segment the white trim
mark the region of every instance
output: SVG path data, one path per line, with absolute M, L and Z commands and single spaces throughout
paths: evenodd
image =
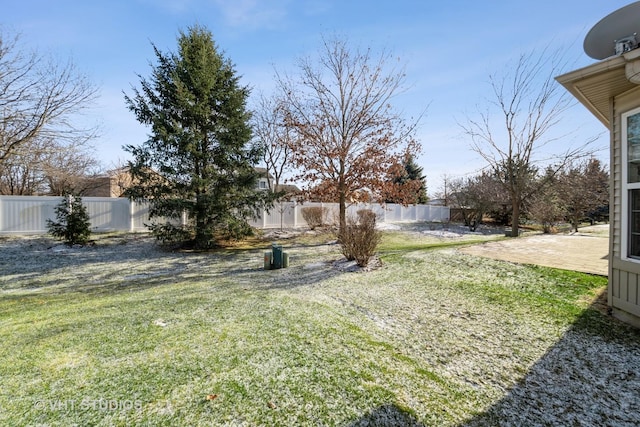
M 622 191 L 621 198 L 621 246 L 621 258 L 626 261 L 640 263 L 640 259 L 629 257 L 629 225 L 630 221 L 629 202 L 629 190 L 640 189 L 640 182 L 628 183 L 628 167 L 629 163 L 628 159 L 627 124 L 628 117 L 638 114 L 640 114 L 640 106 L 621 114 L 621 165 L 622 169 L 621 180 L 622 178 L 621 187 Z

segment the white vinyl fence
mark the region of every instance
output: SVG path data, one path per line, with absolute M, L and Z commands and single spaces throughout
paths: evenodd
M 382 223 L 403 222 L 449 222 L 449 208 L 441 206 L 419 205 L 404 206 L 395 204 L 354 204 L 347 207 L 347 216 L 355 216 L 358 210 L 367 209 L 374 211 L 377 217 L 377 221 Z M 249 223 L 258 228 L 290 228 L 303 227 L 307 225 L 302 214 L 302 210 L 307 207 L 324 207 L 327 211 L 324 219 L 329 223 L 338 223 L 338 203 L 314 203 L 308 202 L 301 205 L 293 202 L 275 203 L 275 207 L 256 220 Z
M 55 220 L 55 207 L 62 201 L 62 197 L 38 196 L 0 196 L 0 234 L 38 234 L 47 232 L 47 219 Z M 92 231 L 98 232 L 115 231 L 147 231 L 146 225 L 149 221 L 147 205 L 134 202 L 125 198 L 85 197 L 82 200 L 89 214 Z M 348 206 L 348 215 L 354 215 L 360 209 L 370 209 L 377 213 L 378 222 L 449 222 L 449 207 L 423 205 L 405 206 L 390 204 L 385 205 L 373 204 L 359 204 Z M 276 203 L 269 213 L 263 212 L 261 216 L 250 223 L 257 228 L 286 228 L 305 227 L 306 223 L 302 216 L 302 209 L 311 206 L 319 206 L 327 208 L 327 222 L 336 221 L 339 205 L 330 203 L 305 203 L 301 205 L 293 202 Z

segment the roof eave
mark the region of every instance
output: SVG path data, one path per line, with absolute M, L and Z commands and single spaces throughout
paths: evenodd
M 608 128 L 611 128 L 609 112 L 610 99 L 636 86 L 627 80 L 625 73 L 625 66 L 628 60 L 623 56 L 615 56 L 557 77 L 556 80 L 562 85 L 597 118 Z

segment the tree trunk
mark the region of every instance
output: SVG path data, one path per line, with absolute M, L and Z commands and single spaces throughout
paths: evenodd
M 342 233 L 346 228 L 346 195 L 344 190 L 340 191 L 339 198 L 339 233 Z
M 514 197 L 512 207 L 512 222 L 511 237 L 519 237 L 519 229 L 520 207 L 520 203 L 517 197 Z
M 345 181 L 345 166 L 344 159 L 340 159 L 340 172 L 338 180 L 339 207 L 339 236 L 346 230 L 346 199 L 347 193 Z
M 208 249 L 210 245 L 210 238 L 207 227 L 207 218 L 206 211 L 203 205 L 202 206 L 203 202 L 200 198 L 200 193 L 196 197 L 196 205 L 194 209 L 194 213 L 195 217 L 196 227 L 194 239 L 194 244 L 195 248 L 200 249 Z

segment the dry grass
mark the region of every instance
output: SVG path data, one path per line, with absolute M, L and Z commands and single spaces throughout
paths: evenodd
M 388 233 L 382 268 L 352 274 L 334 267 L 340 248 L 317 235 L 282 240 L 291 256 L 291 268 L 274 271 L 262 271 L 262 248 L 201 253 L 162 252 L 142 235 L 101 236 L 92 247 L 70 249 L 43 238 L 2 239 L 0 290 L 0 425 L 454 425 L 634 425 L 640 422 L 640 334 L 589 307 L 589 299 L 603 290 L 606 280 L 600 277 L 476 258 L 451 249 L 415 250 L 415 245 L 442 244 L 444 237 L 410 235 L 405 250 L 394 233 Z

